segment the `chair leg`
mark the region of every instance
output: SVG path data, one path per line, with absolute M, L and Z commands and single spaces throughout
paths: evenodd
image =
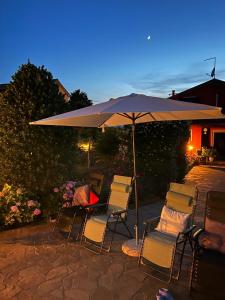
M 67 238 L 67 240 L 69 240 L 73 229 L 73 227 L 77 213 L 77 210 L 75 210 L 72 221 L 72 225 L 71 223 L 70 228 Z
M 181 254 L 179 265 L 177 277 L 177 279 L 179 279 L 182 265 L 184 253 L 186 245 L 187 239 L 186 237 L 185 240 L 184 240 L 182 249 Z
M 195 262 L 196 256 L 195 258 L 195 253 L 193 253 L 192 257 L 192 261 L 190 275 L 188 286 L 189 295 L 191 295 L 192 287 L 193 277 L 195 270 Z
M 58 223 L 59 223 L 62 212 L 62 208 L 60 208 L 58 212 L 58 213 L 55 224 L 53 225 L 52 232 L 54 232 Z
M 111 248 L 113 239 L 115 232 L 116 234 L 116 229 L 119 221 L 119 217 L 118 215 L 116 222 L 115 222 L 113 230 L 110 232 L 112 232 L 111 236 L 110 245 L 109 243 L 109 248 L 108 248 L 110 252 Z
M 77 235 L 75 240 L 78 241 L 82 234 L 85 222 L 85 217 L 83 218 L 82 216 L 82 219 L 80 227 Z
M 85 217 L 83 228 L 82 227 L 82 232 L 80 240 L 80 244 L 81 246 L 84 238 L 84 234 L 85 228 L 88 218 L 88 212 Z

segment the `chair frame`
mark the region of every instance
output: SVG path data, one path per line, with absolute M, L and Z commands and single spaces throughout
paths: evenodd
M 204 213 L 204 224 L 203 228 L 198 229 L 192 236 L 192 239 L 194 243 L 194 248 L 192 258 L 192 262 L 190 275 L 188 287 L 190 296 L 193 289 L 193 285 L 192 287 L 193 281 L 194 281 L 198 280 L 197 279 L 198 270 L 197 272 L 198 266 L 198 262 L 201 255 L 202 251 L 206 251 L 209 250 L 201 246 L 199 240 L 202 234 L 206 231 L 205 229 L 205 225 L 206 217 L 209 216 L 210 216 L 210 208 L 208 204 L 209 194 L 209 193 L 213 191 L 208 191 L 206 197 L 206 203 Z
M 188 256 L 192 257 L 193 256 L 185 253 L 186 244 L 189 243 L 193 254 L 194 248 L 192 242 L 192 238 L 193 232 L 197 225 L 193 225 L 194 218 L 197 200 L 198 200 L 198 190 L 196 186 L 195 196 L 193 200 L 194 202 L 192 206 L 191 220 L 191 224 L 184 232 L 179 232 L 175 242 L 172 257 L 171 264 L 171 268 L 164 268 L 154 264 L 150 262 L 147 264 L 145 264 L 143 260 L 145 258 L 142 256 L 143 250 L 145 237 L 146 237 L 148 233 L 154 231 L 158 224 L 160 220 L 160 216 L 150 219 L 145 220 L 144 224 L 145 226 L 143 236 L 141 249 L 138 261 L 138 266 L 140 269 L 142 265 L 148 265 L 152 271 L 153 270 L 160 275 L 161 274 L 166 275 L 168 272 L 168 279 L 166 280 L 143 270 L 145 274 L 164 282 L 170 283 L 172 279 L 178 280 L 180 276 L 183 258 L 184 256 Z M 179 263 L 178 270 L 176 275 L 174 275 L 174 264 L 175 258 L 177 254 L 180 254 L 180 258 Z M 182 245 L 181 249 L 179 249 L 178 245 Z M 168 203 L 165 201 L 165 205 Z
M 86 221 L 86 217 L 88 213 L 88 208 L 92 207 L 92 205 L 83 206 L 79 205 L 81 206 L 76 206 L 76 209 L 72 218 L 72 221 L 70 225 L 69 226 L 69 231 L 67 234 L 67 240 L 69 240 L 71 236 L 73 228 L 73 226 L 75 222 L 75 220 L 79 211 L 81 212 L 80 217 L 81 215 L 82 220 L 78 233 L 76 236 L 75 241 L 78 241 L 81 236 L 81 235 L 85 221 Z M 99 173 L 95 172 L 88 175 L 88 180 L 95 179 L 102 182 L 101 183 L 99 194 L 98 196 L 100 197 L 102 186 L 103 181 L 105 176 Z M 60 222 L 60 218 L 62 217 L 64 207 L 61 206 L 58 211 L 57 218 L 56 216 L 56 221 L 52 229 L 52 232 L 54 232 L 57 226 Z M 102 179 L 98 178 L 95 178 L 95 175 L 99 175 L 103 178 Z M 72 205 L 67 208 L 69 208 L 73 207 Z
M 124 209 L 119 211 L 113 212 L 109 215 L 107 219 L 105 228 L 102 241 L 100 243 L 90 240 L 84 236 L 85 228 L 87 222 L 90 217 L 89 213 L 86 214 L 85 221 L 83 227 L 80 243 L 82 245 L 89 250 L 95 253 L 100 254 L 104 251 L 105 252 L 110 252 L 111 249 L 114 236 L 115 233 L 129 238 L 133 238 L 133 236 L 128 226 L 125 221 L 127 217 L 128 209 Z M 91 209 L 95 211 L 102 207 L 103 207 L 107 210 L 109 205 L 110 195 L 109 195 L 107 203 L 102 203 L 91 206 L 90 207 Z M 127 235 L 116 230 L 118 224 L 123 224 L 126 229 L 128 233 L 128 235 Z M 111 236 L 108 247 L 105 247 L 105 239 L 107 231 L 107 230 L 111 232 Z M 128 196 L 127 207 L 128 207 L 129 202 L 132 191 L 130 191 Z M 131 181 L 131 187 L 133 183 L 133 177 Z M 114 218 L 115 221 L 110 221 L 111 218 Z M 113 228 L 109 227 L 113 224 L 114 224 Z M 121 216 L 125 214 L 125 217 Z M 90 247 L 93 246 L 92 248 Z

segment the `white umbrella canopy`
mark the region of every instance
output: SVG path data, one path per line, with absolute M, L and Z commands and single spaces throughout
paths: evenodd
M 29 124 L 36 125 L 53 125 L 85 127 L 107 127 L 133 124 L 134 119 L 136 124 L 141 123 L 157 121 L 191 120 L 202 119 L 213 119 L 224 118 L 221 112 L 221 108 L 199 104 L 189 103 L 186 102 L 160 98 L 137 94 L 132 94 L 127 96 L 111 99 L 109 101 L 69 112 L 44 119 L 32 122 Z
M 88 127 L 109 127 L 125 125 L 132 125 L 133 141 L 133 160 L 135 192 L 136 214 L 136 244 L 138 244 L 138 225 L 139 221 L 138 210 L 138 202 L 136 176 L 136 165 L 135 142 L 135 125 L 139 123 L 143 123 L 159 121 L 198 120 L 203 119 L 221 119 L 225 117 L 221 112 L 221 108 L 199 104 L 190 103 L 138 94 L 133 94 L 121 97 L 88 107 L 57 115 L 29 123 L 33 125 L 48 125 L 65 126 Z

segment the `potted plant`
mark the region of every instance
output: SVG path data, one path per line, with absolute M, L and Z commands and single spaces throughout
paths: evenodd
M 212 163 L 214 160 L 216 156 L 216 149 L 212 147 L 208 149 L 208 158 L 210 163 Z

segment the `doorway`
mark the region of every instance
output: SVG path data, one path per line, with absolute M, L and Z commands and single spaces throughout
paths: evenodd
M 214 135 L 214 147 L 217 151 L 217 159 L 220 159 L 225 160 L 225 132 L 215 132 Z

